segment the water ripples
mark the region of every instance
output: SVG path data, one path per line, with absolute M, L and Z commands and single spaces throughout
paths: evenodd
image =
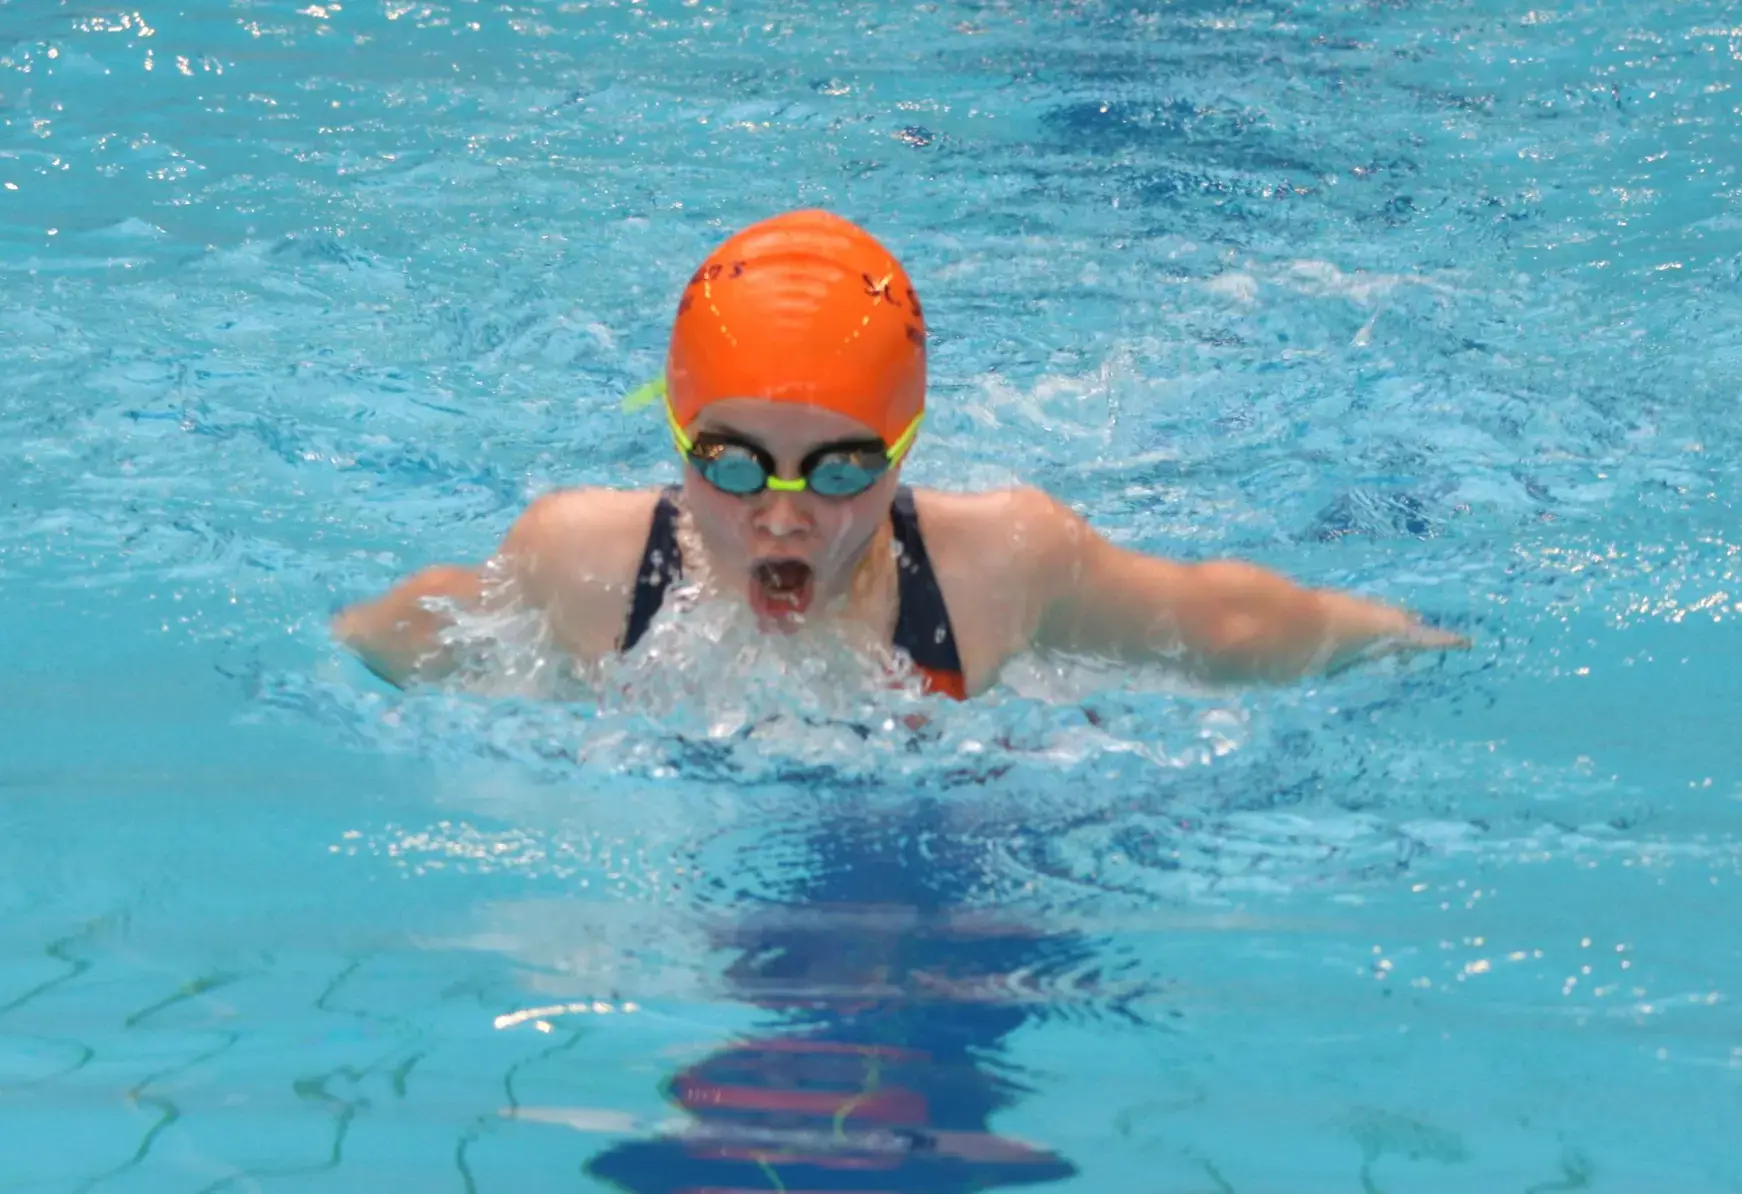
M 840 1078 L 839 1047 L 924 1037 L 913 1081 L 1057 1145 L 1096 1187 L 1276 1188 L 1260 1156 L 1347 1186 L 1629 1184 L 1625 1139 L 1663 1168 L 1696 1153 L 1715 1188 L 1724 1146 L 1689 1126 L 1733 1094 L 1737 1057 L 1723 1030 L 1739 964 L 1721 933 L 1738 870 L 1731 633 L 1739 606 L 1733 367 L 1742 357 L 1730 20 L 1719 6 L 1587 5 L 1525 14 L 1491 5 L 947 4 L 866 14 L 547 3 L 306 5 L 298 1 L 135 13 L 11 5 L 0 55 L 0 364 L 0 571 L 13 605 L 3 724 L 26 771 L 3 777 L 9 952 L 0 966 L 0 1081 L 118 1150 L 23 1154 L 27 1181 L 155 1180 L 195 1147 L 223 1155 L 211 1182 L 326 1173 L 390 1154 L 402 1182 L 526 1186 L 593 1155 L 557 1126 L 609 1122 L 651 1142 L 662 1075 Z M 725 229 L 798 202 L 842 207 L 900 247 L 934 312 L 935 409 L 909 473 L 920 484 L 1044 483 L 1123 544 L 1192 559 L 1231 553 L 1419 607 L 1477 637 L 1475 652 L 1233 699 L 1091 664 L 1025 661 L 993 698 L 959 710 L 786 671 L 674 640 L 637 697 L 578 686 L 540 654 L 536 627 L 476 627 L 495 679 L 473 692 L 384 693 L 326 641 L 326 613 L 432 558 L 481 559 L 526 500 L 558 484 L 658 484 L 676 475 L 659 421 L 621 415 L 617 399 L 657 371 L 675 288 Z M 234 1093 L 309 1132 L 231 1149 Z M 381 1134 L 401 1107 L 438 1126 L 416 1140 Z M 1224 1146 L 1256 1119 L 1264 1149 Z

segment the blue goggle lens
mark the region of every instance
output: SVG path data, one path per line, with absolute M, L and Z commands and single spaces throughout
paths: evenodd
M 807 485 L 818 494 L 827 497 L 849 497 L 862 493 L 872 487 L 887 468 L 886 462 L 879 462 L 879 466 L 868 467 L 865 458 L 856 454 L 843 454 L 822 458 L 806 475 Z
M 736 496 L 752 496 L 767 489 L 775 464 L 766 453 L 749 445 L 723 440 L 705 440 L 697 443 L 689 453 L 689 459 L 708 483 L 723 492 Z M 872 450 L 843 449 L 815 454 L 804 462 L 802 472 L 806 487 L 822 497 L 841 498 L 856 496 L 872 487 L 890 466 L 886 454 Z
M 745 496 L 757 493 L 766 487 L 769 474 L 760 462 L 743 448 L 725 447 L 708 457 L 696 459 L 696 464 L 704 479 L 717 488 L 729 494 Z

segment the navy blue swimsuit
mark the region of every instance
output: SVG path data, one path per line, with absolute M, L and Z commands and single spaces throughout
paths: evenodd
M 923 540 L 911 489 L 900 487 L 891 508 L 892 529 L 898 548 L 898 615 L 892 644 L 910 657 L 929 691 L 962 699 L 966 696 L 965 680 L 948 612 Z M 667 489 L 660 497 L 653 516 L 621 648 L 627 653 L 641 640 L 662 605 L 669 587 L 682 576 L 683 564 L 677 536 L 675 489 Z

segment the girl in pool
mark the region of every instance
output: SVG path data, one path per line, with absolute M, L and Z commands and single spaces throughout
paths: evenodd
M 863 229 L 829 213 L 801 210 L 753 225 L 723 243 L 692 276 L 678 304 L 662 390 L 671 435 L 685 463 L 682 485 L 666 491 L 566 490 L 540 497 L 512 525 L 491 568 L 444 566 L 419 571 L 381 598 L 340 612 L 333 629 L 374 671 L 395 684 L 440 678 L 459 665 L 444 635 L 455 610 L 489 610 L 512 600 L 542 612 L 553 642 L 582 668 L 636 647 L 679 577 L 718 598 L 743 601 L 768 632 L 838 634 L 913 668 L 928 691 L 961 698 L 989 688 L 1012 657 L 1035 648 L 1173 664 L 1192 678 L 1213 683 L 1287 680 L 1388 652 L 1462 647 L 1465 641 L 1398 610 L 1345 593 L 1301 587 L 1265 569 L 1232 560 L 1185 564 L 1118 549 L 1053 497 L 1027 488 L 972 494 L 910 489 L 900 484 L 900 467 L 922 425 L 926 390 L 926 325 L 920 300 L 901 265 Z

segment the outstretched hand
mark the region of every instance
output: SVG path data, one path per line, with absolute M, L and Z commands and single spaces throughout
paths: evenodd
M 1350 669 L 1392 655 L 1412 654 L 1431 651 L 1466 650 L 1472 646 L 1470 638 L 1443 629 L 1412 621 L 1407 626 L 1372 640 L 1329 661 L 1324 671 L 1327 676 L 1338 676 Z
M 1432 650 L 1467 650 L 1472 646 L 1470 638 L 1443 629 L 1422 624 L 1415 624 L 1395 642 L 1395 650 L 1419 651 Z

